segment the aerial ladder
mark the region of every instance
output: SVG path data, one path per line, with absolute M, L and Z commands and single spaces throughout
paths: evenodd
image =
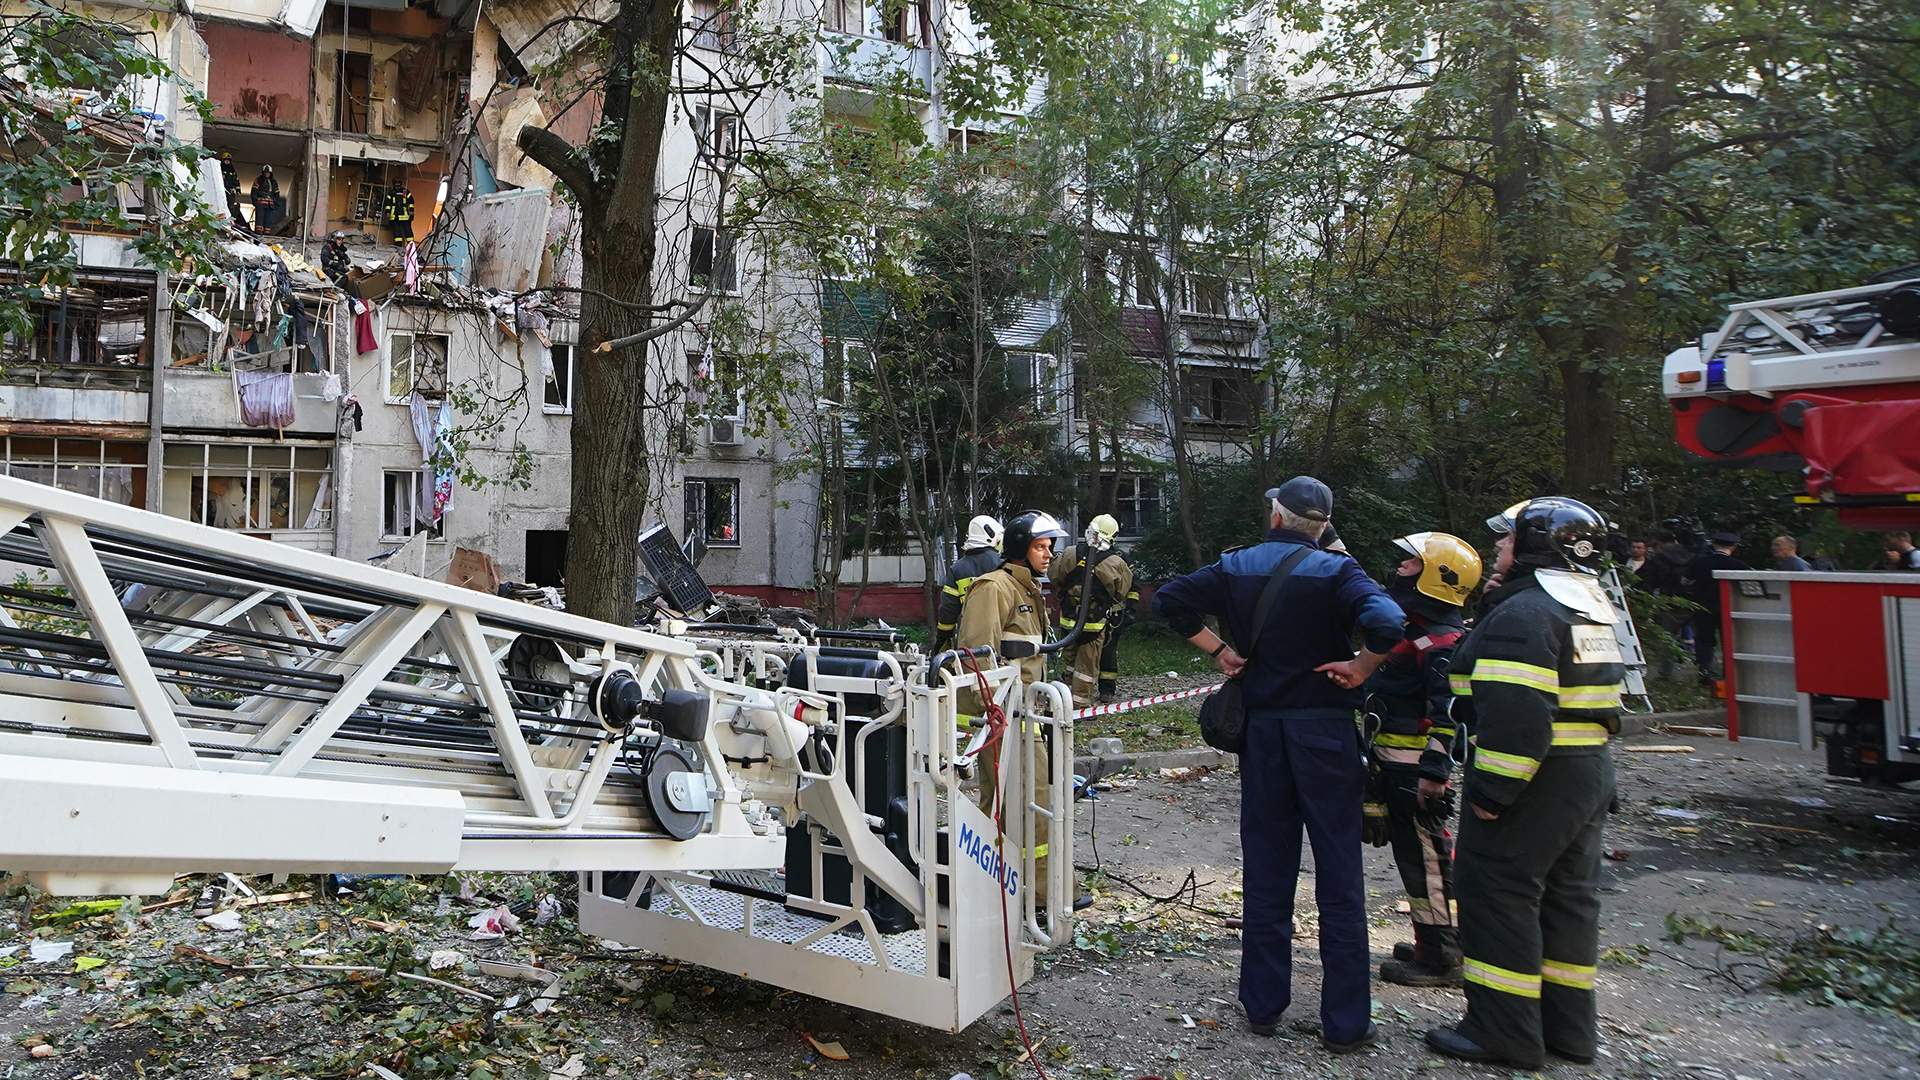
M 1772 469 L 1798 475 L 1804 487 L 1790 496 L 1799 505 L 1832 509 L 1842 523 L 1858 528 L 1920 532 L 1920 276 L 1910 268 L 1858 287 L 1733 304 L 1718 329 L 1666 356 L 1662 381 L 1682 447 L 1705 462 Z M 1920 574 L 1720 571 L 1729 736 L 1793 743 L 1809 750 L 1824 740 L 1829 773 L 1879 783 L 1920 778 Z
M 1017 666 L 987 651 L 929 657 L 902 642 L 661 618 L 651 630 L 620 626 L 123 506 L 15 478 L 0 477 L 0 866 L 57 895 L 158 895 L 181 873 L 572 872 L 580 875 L 582 931 L 946 1031 L 963 1028 L 1032 976 L 1036 956 L 1069 936 L 1072 853 L 1071 698 L 1060 683 L 1022 684 Z M 955 694 L 977 688 L 1002 709 L 1000 773 L 977 781 L 1005 785 L 1000 820 L 989 819 L 960 786 L 979 748 L 957 740 Z M 1035 742 L 1052 746 L 1047 776 L 1029 775 Z

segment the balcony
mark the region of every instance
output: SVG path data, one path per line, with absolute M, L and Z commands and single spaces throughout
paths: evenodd
M 829 84 L 874 91 L 895 87 L 919 97 L 930 97 L 932 88 L 932 53 L 930 49 L 880 38 L 826 31 L 822 33 L 819 46 L 822 75 Z

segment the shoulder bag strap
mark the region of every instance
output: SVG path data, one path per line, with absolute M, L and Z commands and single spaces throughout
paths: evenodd
M 1250 659 L 1264 628 L 1272 606 L 1283 584 L 1293 571 L 1314 549 L 1301 544 L 1297 549 L 1279 561 L 1272 572 L 1257 602 L 1253 617 L 1253 622 L 1244 657 Z

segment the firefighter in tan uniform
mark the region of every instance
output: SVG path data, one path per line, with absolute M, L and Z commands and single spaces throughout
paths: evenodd
M 1130 595 L 1137 601 L 1138 594 L 1133 591 L 1133 572 L 1123 556 L 1111 547 L 1119 525 L 1111 515 L 1101 514 L 1092 519 L 1085 543 L 1068 547 L 1055 556 L 1047 575 L 1059 590 L 1060 604 L 1059 625 L 1063 634 L 1077 626 L 1083 588 L 1091 577 L 1092 591 L 1080 643 L 1072 650 L 1071 687 L 1075 709 L 1092 706 L 1100 689 L 1110 692 L 1112 679 L 1102 668 L 1119 628 L 1117 624 Z
M 954 642 L 959 649 L 990 647 L 1004 658 L 1013 644 L 1025 685 L 1045 680 L 1045 657 L 1037 651 L 1043 640 L 1046 615 L 1040 584 L 1054 557 L 1054 544 L 1069 536 L 1053 516 L 1037 511 L 1026 511 L 1011 519 L 1005 527 L 1001 567 L 973 579 L 960 614 Z M 984 750 L 979 757 L 977 804 L 990 816 L 995 815 L 1000 765 L 999 743 Z M 1051 797 L 1046 750 L 1036 739 L 1029 766 L 1035 779 L 1035 801 L 1045 805 Z M 978 717 L 985 711 L 976 692 L 963 689 L 956 705 L 961 716 Z M 1036 879 L 1044 890 L 1047 837 L 1042 824 L 1036 834 Z M 1020 732 L 1009 729 L 1002 737 L 1002 743 L 1018 740 Z M 1055 752 L 1071 754 L 1071 747 L 1059 747 Z
M 1595 990 L 1603 823 L 1613 797 L 1614 775 L 1607 744 L 1618 729 L 1624 667 L 1615 632 L 1616 613 L 1597 580 L 1608 532 L 1605 519 L 1577 500 L 1555 497 L 1532 500 L 1513 514 L 1511 530 L 1500 539 L 1497 568 L 1504 578 L 1484 617 L 1455 651 L 1449 679 L 1472 736 L 1455 870 L 1467 1012 L 1457 1025 L 1427 1032 L 1427 1043 L 1447 1056 L 1538 1069 L 1549 1053 L 1579 1063 L 1592 1062 L 1597 1050 Z

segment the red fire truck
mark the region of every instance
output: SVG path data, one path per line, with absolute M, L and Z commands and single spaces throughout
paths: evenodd
M 1920 533 L 1920 268 L 1910 268 L 1891 278 L 1859 287 L 1733 305 L 1719 329 L 1666 356 L 1663 379 L 1682 447 L 1704 461 L 1800 473 L 1806 486 L 1797 503 L 1830 508 L 1852 528 Z M 1826 744 L 1830 773 L 1881 783 L 1920 779 L 1920 574 L 1756 572 L 1722 573 L 1729 736 L 1790 741 L 1812 750 L 1818 735 Z

